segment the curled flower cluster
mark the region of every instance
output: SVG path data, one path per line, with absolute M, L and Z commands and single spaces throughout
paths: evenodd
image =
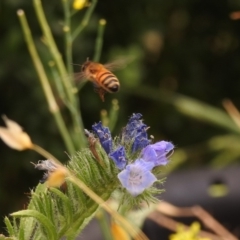
M 110 130 L 106 127 L 102 126 L 101 122 L 93 125 L 92 128 L 97 137 L 98 137 L 102 147 L 108 155 L 114 162 L 116 166 L 120 170 L 118 177 L 123 187 L 134 197 L 139 195 L 144 192 L 144 190 L 150 187 L 157 179 L 152 171 L 155 167 L 168 164 L 168 159 L 169 153 L 173 152 L 174 146 L 171 142 L 162 141 L 152 144 L 148 137 L 147 131 L 148 127 L 142 121 L 142 115 L 139 113 L 131 116 L 126 126 L 123 130 L 121 138 L 114 142 L 113 142 Z M 137 152 L 139 157 L 132 159 L 134 154 L 135 157 Z M 127 150 L 130 146 L 130 152 L 129 155 Z
M 98 137 L 100 141 L 102 146 L 108 155 L 112 150 L 113 143 L 111 135 L 109 128 L 102 126 L 102 123 L 100 122 L 98 123 L 93 125 L 92 128 L 94 132 Z

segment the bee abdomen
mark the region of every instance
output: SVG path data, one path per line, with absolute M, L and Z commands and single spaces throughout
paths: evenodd
M 116 76 L 110 72 L 106 72 L 102 73 L 99 77 L 100 82 L 107 91 L 112 92 L 117 92 L 119 89 L 120 85 L 118 80 Z

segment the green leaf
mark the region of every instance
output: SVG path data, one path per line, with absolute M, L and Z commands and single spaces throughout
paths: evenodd
M 37 219 L 45 228 L 47 232 L 48 238 L 52 240 L 57 239 L 57 232 L 55 230 L 55 226 L 49 220 L 47 217 L 35 210 L 23 210 L 11 214 L 11 216 L 16 217 L 32 217 Z
M 10 221 L 8 217 L 5 217 L 4 220 L 5 223 L 9 234 L 11 236 L 15 236 L 15 232 L 13 226 Z
M 49 194 L 43 194 L 42 196 L 44 203 L 45 204 L 41 204 L 45 207 L 46 217 L 52 221 L 53 223 L 55 219 L 55 217 L 54 219 L 53 208 L 53 203 L 51 195 L 50 197 Z
M 23 223 L 21 220 L 21 223 L 19 227 L 18 236 L 18 240 L 25 240 L 26 239 L 25 236 L 24 231 L 24 227 L 22 223 Z
M 73 217 L 73 210 L 70 200 L 64 193 L 59 190 L 55 188 L 50 188 L 50 191 L 55 194 L 62 200 L 64 209 L 64 215 L 66 219 L 67 223 L 67 224 L 71 224 Z

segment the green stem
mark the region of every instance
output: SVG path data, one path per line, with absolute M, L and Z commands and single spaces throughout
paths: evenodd
M 96 62 L 99 62 L 101 54 L 103 42 L 103 36 L 106 23 L 106 20 L 105 19 L 101 19 L 99 22 L 98 31 L 96 41 L 95 48 L 95 52 L 93 60 Z
M 71 92 L 71 85 L 69 81 L 64 81 L 64 79 L 68 76 L 67 71 L 63 62 L 62 57 L 59 51 L 58 50 L 51 32 L 50 28 L 48 24 L 43 10 L 42 5 L 40 0 L 34 0 L 34 5 L 37 16 L 41 27 L 45 37 L 46 37 L 47 43 L 47 44 L 55 62 L 57 67 L 66 90 L 68 96 L 70 101 L 73 97 L 73 96 Z
M 61 134 L 64 142 L 68 151 L 72 154 L 76 151 L 75 150 L 70 136 L 67 129 L 60 112 L 51 89 L 49 82 L 42 64 L 36 49 L 28 23 L 23 10 L 18 10 L 17 13 L 19 17 L 28 49 L 32 58 L 33 62 L 41 83 L 43 88 L 44 93 L 46 97 L 49 107 L 50 112 L 52 113 L 54 117 Z
M 61 165 L 61 162 L 50 153 L 46 151 L 46 150 L 39 146 L 35 144 L 33 144 L 32 150 L 36 151 L 38 153 L 46 158 L 46 159 L 51 160 L 52 160 L 57 163 Z
M 56 68 L 55 65 L 56 64 L 52 61 L 50 61 L 48 65 L 49 65 L 52 75 L 57 92 L 61 99 L 67 107 L 69 110 L 74 112 L 74 107 L 70 104 L 66 98 L 66 95 L 65 97 L 63 86 L 59 80 L 60 78 L 59 73 Z
M 53 80 L 57 91 L 57 93 L 60 97 L 62 101 L 66 104 L 67 101 L 63 86 L 61 83 L 61 81 L 59 81 L 60 77 L 59 73 L 56 68 L 55 62 L 53 61 L 51 61 L 48 63 L 48 67 L 49 66 L 51 71 L 52 77 Z
M 72 86 L 71 81 L 68 80 L 67 75 L 68 75 L 60 53 L 57 48 L 56 44 L 52 35 L 50 28 L 48 24 L 43 10 L 42 5 L 40 0 L 34 0 L 34 5 L 37 16 L 41 27 L 45 37 L 46 37 L 49 49 L 53 57 L 60 75 L 67 94 L 69 103 L 73 106 L 71 112 L 74 125 L 74 128 L 77 141 L 77 147 L 82 146 L 83 148 L 86 144 L 84 133 L 83 129 L 84 129 L 80 111 L 79 110 L 79 105 L 76 98 L 74 93 L 74 89 Z
M 90 6 L 86 12 L 81 23 L 80 24 L 75 30 L 73 33 L 72 37 L 73 41 L 75 40 L 77 36 L 81 33 L 88 24 L 90 18 L 96 6 L 97 2 L 97 0 L 93 0 Z
M 99 209 L 99 210 L 96 215 L 96 218 L 98 221 L 103 234 L 105 240 L 113 240 L 113 238 L 110 231 L 110 226 L 107 215 L 102 209 Z
M 71 27 L 71 15 L 69 5 L 69 1 L 67 0 L 62 0 L 63 4 L 64 14 L 65 18 L 64 29 L 65 34 L 66 54 L 66 59 L 68 72 L 71 77 L 73 72 L 72 59 L 72 44 Z
M 109 124 L 108 126 L 111 132 L 113 131 L 116 125 L 118 118 L 119 110 L 119 106 L 118 101 L 117 99 L 113 99 L 112 102 L 112 106 L 109 112 Z

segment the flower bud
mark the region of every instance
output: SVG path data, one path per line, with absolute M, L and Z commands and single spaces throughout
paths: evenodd
M 5 116 L 3 116 L 3 120 L 4 120 L 7 127 L 8 128 L 2 127 L 0 127 L 0 137 L 9 147 L 18 150 L 22 151 L 20 150 L 30 149 L 33 147 L 33 143 L 32 143 L 30 138 L 29 135 L 22 130 L 21 126 L 20 126 L 15 122 L 9 119 Z

